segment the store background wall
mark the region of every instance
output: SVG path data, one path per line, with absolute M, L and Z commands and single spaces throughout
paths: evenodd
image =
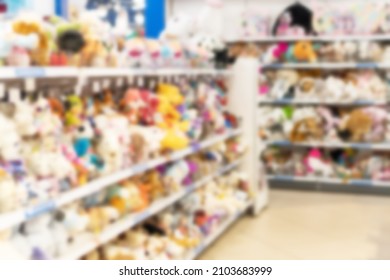
M 277 17 L 284 8 L 290 4 L 299 2 L 310 7 L 318 3 L 322 4 L 325 3 L 332 5 L 336 5 L 341 8 L 343 4 L 347 5 L 353 3 L 367 3 L 367 0 L 328 0 L 324 1 L 314 0 L 302 0 L 300 1 L 284 0 L 224 0 L 224 6 L 223 10 L 224 20 L 224 30 L 225 38 L 236 38 L 239 33 L 239 28 L 241 20 L 241 16 L 244 11 L 255 11 L 264 14 L 269 14 L 275 17 Z M 176 15 L 182 13 L 189 15 L 194 15 L 194 11 L 199 11 L 199 8 L 204 4 L 205 0 L 166 0 L 167 10 L 167 18 L 173 15 Z M 389 0 L 373 0 L 371 1 L 379 3 L 384 2 L 389 2 Z

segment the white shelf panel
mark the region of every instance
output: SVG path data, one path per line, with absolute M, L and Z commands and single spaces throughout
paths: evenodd
M 313 101 L 307 100 L 297 100 L 291 99 L 269 100 L 259 99 L 259 104 L 264 105 L 273 105 L 277 106 L 282 105 L 319 105 L 324 106 L 322 105 L 339 106 L 385 106 L 390 104 L 389 102 L 383 101 L 375 102 L 377 101 L 364 100 L 347 102 L 335 101 L 329 101 L 311 100 Z
M 328 69 L 335 70 L 342 69 L 340 70 L 347 69 L 390 69 L 390 63 L 370 63 L 372 62 L 364 63 L 365 62 L 359 63 L 348 63 L 350 62 L 342 63 L 328 63 L 324 62 L 314 63 L 307 63 L 301 62 L 303 63 L 280 63 L 260 65 L 262 69 Z
M 390 182 L 386 182 L 369 180 L 345 180 L 334 178 L 312 177 L 302 177 L 286 175 L 270 175 L 266 178 L 271 181 L 288 182 L 313 182 L 327 184 L 337 184 L 353 186 L 360 187 L 365 187 L 386 188 L 390 188 Z
M 208 182 L 236 168 L 240 164 L 241 160 L 238 160 L 221 168 L 212 174 L 203 178 L 194 184 L 183 189 L 176 193 L 153 203 L 145 210 L 139 213 L 132 214 L 111 225 L 99 235 L 97 236 L 90 234 L 83 235 L 80 240 L 78 240 L 70 247 L 68 252 L 59 258 L 63 260 L 72 260 L 79 259 L 93 250 L 110 241 L 116 238 L 117 236 L 133 227 L 150 217 L 158 213 L 177 202 L 197 189 L 200 188 Z
M 115 173 L 95 180 L 83 186 L 71 190 L 59 195 L 59 197 L 30 208 L 24 208 L 13 212 L 2 214 L 0 216 L 0 231 L 17 225 L 41 214 L 52 211 L 72 202 L 76 201 L 98 192 L 118 182 L 135 175 L 144 173 L 145 171 L 153 169 L 162 164 L 168 163 L 180 159 L 197 152 L 202 149 L 210 147 L 229 138 L 237 136 L 241 134 L 241 129 L 236 129 L 214 137 L 193 145 L 186 149 L 175 152 L 170 155 L 152 160 Z
M 251 202 L 246 206 L 245 206 L 243 210 L 238 212 L 236 215 L 233 215 L 229 217 L 211 234 L 204 239 L 202 243 L 187 255 L 186 259 L 189 260 L 193 260 L 195 259 L 211 245 L 230 227 L 251 207 L 253 203 Z
M 160 76 L 183 75 L 229 75 L 231 71 L 227 70 L 209 69 L 176 68 L 168 69 L 170 68 L 156 69 L 142 69 L 120 68 L 93 68 L 57 67 L 0 67 L 0 79 L 10 79 L 33 78 L 73 78 L 82 77 L 86 78 L 101 77 L 111 77 L 134 76 L 146 76 L 151 75 Z
M 377 150 L 390 150 L 390 143 L 355 143 L 333 142 L 315 142 L 297 143 L 293 143 L 289 141 L 285 141 L 281 140 L 283 141 L 266 141 L 265 143 L 270 146 L 287 147 L 306 147 L 329 148 L 352 148 L 356 149 Z
M 345 41 L 390 41 L 390 35 L 384 34 L 379 34 L 377 35 L 351 35 L 347 36 L 343 35 L 323 36 L 306 36 L 302 37 L 292 36 L 280 36 L 278 37 L 272 36 L 260 38 L 232 38 L 227 40 L 228 43 L 242 42 L 247 43 L 264 43 L 287 42 L 292 42 L 305 40 L 308 41 L 324 42 Z

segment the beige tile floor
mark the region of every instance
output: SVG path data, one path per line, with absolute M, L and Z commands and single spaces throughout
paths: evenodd
M 241 259 L 254 259 L 285 260 L 304 259 L 308 260 L 315 259 L 385 259 L 390 260 L 390 196 L 377 196 L 334 193 L 276 190 L 271 190 L 269 207 L 257 217 L 246 216 L 241 219 L 201 256 L 201 259 L 219 259 L 224 260 Z

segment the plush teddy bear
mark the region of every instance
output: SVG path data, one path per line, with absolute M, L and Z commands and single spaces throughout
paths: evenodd
M 270 91 L 270 95 L 272 99 L 279 100 L 285 98 L 289 98 L 293 97 L 294 93 L 294 88 L 297 83 L 298 83 L 299 79 L 299 75 L 296 71 L 292 70 L 281 70 L 276 73 L 276 76 L 274 82 Z
M 347 113 L 342 115 L 341 120 L 339 126 L 339 136 L 345 141 L 349 141 L 358 142 L 363 141 L 366 135 L 371 132 L 373 125 L 373 121 L 371 117 L 365 113 L 364 109 L 358 108 L 352 110 L 349 114 Z
M 296 110 L 294 111 L 293 120 L 293 126 L 291 132 L 289 133 L 289 137 L 290 141 L 295 142 L 313 141 L 313 140 L 317 141 L 322 139 L 324 133 L 320 120 L 317 115 L 314 109 L 310 108 L 303 108 L 305 109 Z

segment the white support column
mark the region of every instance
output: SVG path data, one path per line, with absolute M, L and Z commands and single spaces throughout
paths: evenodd
M 242 119 L 243 139 L 247 144 L 249 149 L 243 162 L 242 169 L 248 173 L 250 183 L 256 195 L 254 209 L 254 213 L 258 213 L 268 204 L 268 186 L 264 176 L 263 169 L 259 160 L 259 148 L 257 112 L 258 108 L 257 98 L 258 94 L 259 66 L 258 60 L 254 58 L 239 58 L 234 66 L 232 71 L 228 109 Z

